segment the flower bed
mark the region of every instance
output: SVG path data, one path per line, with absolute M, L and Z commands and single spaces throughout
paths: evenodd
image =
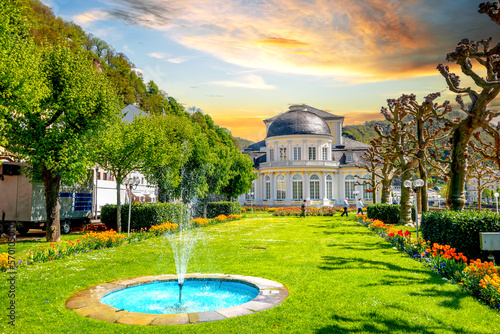
M 46 262 L 70 256 L 75 256 L 79 254 L 92 252 L 97 250 L 119 246 L 127 241 L 130 243 L 147 239 L 156 236 L 163 235 L 168 232 L 174 232 L 178 229 L 179 225 L 175 223 L 166 222 L 164 223 L 151 226 L 148 230 L 142 228 L 137 232 L 133 230 L 128 238 L 124 235 L 112 230 L 97 232 L 92 231 L 85 234 L 79 239 L 75 241 L 70 240 L 57 243 L 52 243 L 48 246 L 42 246 L 18 257 L 16 269 L 21 266 L 27 266 L 42 262 Z M 227 221 L 242 219 L 241 215 L 221 215 L 211 220 L 200 218 L 191 220 L 191 227 L 195 228 Z M 0 272 L 6 271 L 11 268 L 8 253 L 0 253 Z
M 337 210 L 333 207 L 325 206 L 320 208 L 312 207 L 306 207 L 306 216 L 333 216 Z M 279 207 L 277 208 L 272 208 L 272 214 L 275 216 L 300 216 L 302 212 L 301 207 Z
M 468 261 L 467 257 L 462 253 L 457 253 L 455 248 L 453 248 L 448 245 L 441 245 L 433 242 L 432 247 L 429 242 L 422 239 L 413 238 L 408 230 L 406 232 L 392 225 L 388 225 L 381 221 L 370 219 L 365 215 L 357 215 L 356 216 L 358 221 L 389 241 L 394 248 L 403 251 L 415 259 L 430 267 L 432 271 L 443 276 L 443 279 L 449 280 L 453 283 L 458 283 L 464 291 L 472 295 L 491 307 L 496 309 L 500 309 L 500 277 L 492 262 L 482 262 L 480 259 Z

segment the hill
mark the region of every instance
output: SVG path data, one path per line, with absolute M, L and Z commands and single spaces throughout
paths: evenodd
M 234 138 L 235 146 L 240 150 L 242 150 L 248 146 L 254 144 L 254 142 L 238 137 L 232 137 Z

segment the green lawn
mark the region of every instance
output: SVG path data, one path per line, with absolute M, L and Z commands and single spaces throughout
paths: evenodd
M 169 246 L 161 237 L 34 266 L 18 271 L 16 284 L 17 324 L 15 332 L 7 324 L 7 293 L 2 292 L 0 300 L 0 332 L 35 333 L 288 333 L 490 333 L 500 330 L 500 315 L 460 291 L 457 285 L 446 282 L 419 263 L 391 248 L 389 244 L 362 225 L 354 221 L 354 214 L 347 219 L 338 216 L 300 218 L 271 216 L 267 213 L 246 214 L 244 219 L 203 228 L 203 235 L 191 261 L 188 272 L 233 274 L 262 277 L 282 283 L 289 289 L 290 296 L 277 307 L 250 315 L 215 322 L 178 326 L 143 326 L 115 324 L 89 319 L 65 308 L 65 300 L 77 291 L 100 283 L 130 277 L 176 273 Z M 7 291 L 7 273 L 0 274 L 2 291 Z M 249 247 L 264 247 L 267 249 L 246 249 Z

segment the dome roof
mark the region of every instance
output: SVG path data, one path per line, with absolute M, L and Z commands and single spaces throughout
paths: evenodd
M 302 134 L 323 135 L 331 136 L 330 129 L 327 123 L 320 117 L 311 112 L 304 110 L 293 109 L 278 116 L 268 128 L 267 137 Z

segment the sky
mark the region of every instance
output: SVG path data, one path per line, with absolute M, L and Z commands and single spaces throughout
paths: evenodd
M 210 115 L 218 125 L 228 127 L 234 136 L 256 141 L 264 139 L 266 134 L 263 120 L 285 111 L 293 104 L 305 104 L 345 117 L 344 125 L 361 124 L 367 121 L 384 119 L 380 111 L 388 98 L 396 98 L 405 93 L 414 93 L 420 101 L 429 93 L 442 92 L 442 100 L 455 100 L 435 67 L 442 62 L 459 74 L 459 68 L 446 61 L 446 54 L 453 51 L 461 39 L 477 40 L 492 37 L 495 44 L 500 42 L 500 27 L 483 14 L 478 14 L 478 5 L 484 0 L 216 0 L 42 0 L 58 16 L 78 24 L 86 31 L 104 40 L 118 51 L 126 54 L 143 75 L 145 83 L 153 79 L 160 88 L 186 107 L 195 107 Z M 499 98 L 491 104 L 497 110 L 500 104 Z M 464 85 L 473 85 L 462 75 Z

